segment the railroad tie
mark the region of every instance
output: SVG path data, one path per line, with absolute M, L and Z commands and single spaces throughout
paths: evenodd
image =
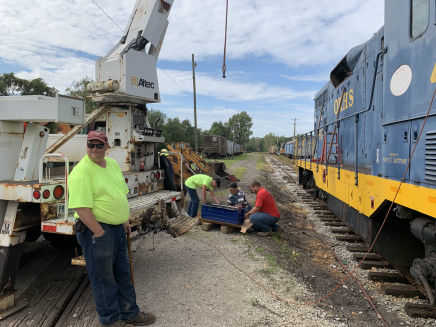
M 320 218 L 320 221 L 326 223 L 339 223 L 343 224 L 342 221 L 337 218 Z
M 337 239 L 335 240 L 341 241 L 353 243 L 356 242 L 362 242 L 361 236 L 355 235 L 349 234 L 351 235 L 339 235 L 335 237 Z
M 376 261 L 366 260 L 360 263 L 360 268 L 365 270 L 369 270 L 373 268 L 387 269 L 391 269 L 393 268 L 391 264 L 385 261 Z
M 431 305 L 427 304 L 422 304 L 406 303 L 405 308 L 406 313 L 411 317 L 416 318 L 431 318 L 436 319 L 436 306 Z
M 375 261 L 380 261 L 384 260 L 383 257 L 382 257 L 376 253 L 357 253 L 353 254 L 353 259 L 356 261 L 360 261 L 364 258 L 366 259 L 364 260 Z
M 396 297 L 411 298 L 418 297 L 425 300 L 425 296 L 415 287 L 411 285 L 403 284 L 387 284 L 382 286 L 383 290 L 386 295 L 390 295 Z
M 398 272 L 377 272 L 371 271 L 369 272 L 368 273 L 368 279 L 372 281 L 377 282 L 395 283 L 408 284 L 409 282 L 403 275 Z
M 325 226 L 332 227 L 348 227 L 347 225 L 342 222 L 327 222 L 326 221 Z
M 362 252 L 367 253 L 369 249 L 368 248 L 366 245 L 354 244 L 350 245 L 349 245 L 345 248 L 350 252 Z
M 342 235 L 350 234 L 354 234 L 354 233 L 351 228 L 347 227 L 339 228 L 331 228 L 330 231 L 334 234 L 344 234 Z

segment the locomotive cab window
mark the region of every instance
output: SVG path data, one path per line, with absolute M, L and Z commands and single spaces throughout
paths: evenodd
M 422 35 L 426 30 L 429 24 L 430 2 L 429 0 L 411 0 L 411 38 L 415 39 Z

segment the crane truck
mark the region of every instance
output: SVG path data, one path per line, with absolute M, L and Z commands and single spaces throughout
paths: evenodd
M 0 175 L 0 295 L 11 303 L 10 297 L 13 293 L 15 280 L 24 242 L 36 240 L 42 232 L 47 239 L 71 237 L 75 234 L 75 221 L 68 207 L 68 173 L 86 152 L 86 135 L 79 133 L 85 128 L 105 131 L 110 145 L 107 155 L 119 163 L 129 189 L 130 222 L 137 231 L 142 232 L 163 228 L 164 222 L 153 219 L 153 209 L 174 206 L 182 197 L 182 192 L 163 190 L 164 171 L 160 169 L 156 144 L 165 142 L 160 131 L 152 128 L 148 120 L 147 104 L 159 102 L 160 98 L 156 64 L 168 24 L 168 19 L 174 0 L 137 0 L 124 34 L 121 39 L 107 55 L 96 62 L 96 81 L 88 86 L 92 93 L 92 99 L 98 106 L 87 118 L 83 99 L 58 94 L 55 98 L 43 96 L 20 96 L 0 97 L 0 153 L 2 160 Z M 48 122 L 71 124 L 73 128 L 66 135 L 58 134 L 50 135 L 46 126 Z

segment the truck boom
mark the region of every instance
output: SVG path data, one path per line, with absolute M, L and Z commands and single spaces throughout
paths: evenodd
M 96 91 L 111 91 L 119 94 L 128 95 L 140 98 L 148 102 L 159 102 L 160 98 L 156 66 L 157 61 L 166 31 L 168 24 L 168 16 L 172 7 L 174 0 L 137 0 L 124 35 L 121 39 L 109 53 L 104 57 L 97 61 L 96 68 L 96 81 L 98 82 L 90 87 Z

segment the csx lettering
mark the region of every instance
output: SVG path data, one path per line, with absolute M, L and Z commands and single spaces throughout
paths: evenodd
M 334 113 L 337 115 L 339 111 L 339 107 L 341 106 L 340 112 L 341 110 L 341 112 L 346 110 L 354 105 L 354 91 L 355 90 L 351 89 L 343 94 L 342 104 L 341 105 L 341 100 L 342 96 L 339 97 L 335 99 L 334 104 Z

